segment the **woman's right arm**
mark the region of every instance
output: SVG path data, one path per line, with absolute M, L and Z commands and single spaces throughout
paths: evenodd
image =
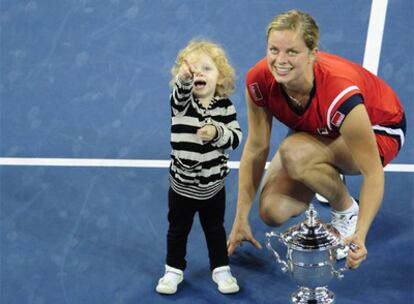
M 251 208 L 265 168 L 266 161 L 268 156 L 270 144 L 270 138 L 272 123 L 272 115 L 268 112 L 266 108 L 257 106 L 252 101 L 246 89 L 246 100 L 248 116 L 248 135 L 244 147 L 240 163 L 238 189 L 238 196 L 237 209 L 233 225 L 232 231 L 229 237 L 228 246 L 229 256 L 240 243 L 246 240 L 251 242 L 255 247 L 260 248 L 260 244 L 254 239 L 250 229 L 248 218 L 249 214 Z

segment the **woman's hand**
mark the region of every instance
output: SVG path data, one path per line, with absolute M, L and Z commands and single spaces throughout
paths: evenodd
M 349 246 L 350 247 L 346 261 L 347 268 L 348 267 L 354 269 L 358 268 L 360 266 L 361 262 L 365 260 L 367 256 L 368 252 L 366 248 L 365 243 L 357 234 L 353 234 L 353 235 L 349 237 L 344 240 L 344 244 Z
M 237 220 L 235 220 L 230 234 L 227 243 L 227 247 L 228 255 L 230 256 L 238 246 L 242 246 L 243 241 L 247 241 L 251 243 L 252 245 L 258 249 L 262 248 L 261 244 L 255 239 L 252 233 L 250 226 L 248 222 L 241 222 Z

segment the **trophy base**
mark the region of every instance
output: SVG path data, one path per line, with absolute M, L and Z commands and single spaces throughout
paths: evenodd
M 335 303 L 335 297 L 334 293 L 325 287 L 320 287 L 313 289 L 312 288 L 300 287 L 293 293 L 291 298 L 293 303 L 298 304 L 331 304 Z

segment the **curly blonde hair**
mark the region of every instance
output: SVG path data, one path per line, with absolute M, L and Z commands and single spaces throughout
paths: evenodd
M 213 60 L 217 67 L 219 74 L 215 92 L 215 96 L 228 97 L 234 92 L 235 86 L 236 76 L 234 68 L 230 64 L 225 51 L 220 45 L 204 39 L 194 39 L 189 42 L 186 47 L 179 51 L 174 65 L 171 70 L 172 78 L 170 82 L 171 87 L 175 86 L 176 77 L 180 67 L 183 63 L 185 58 L 191 53 L 202 53 L 208 55 Z

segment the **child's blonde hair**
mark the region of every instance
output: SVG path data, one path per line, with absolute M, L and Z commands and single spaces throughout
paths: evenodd
M 204 39 L 199 39 L 195 40 L 191 40 L 186 47 L 179 51 L 174 65 L 171 70 L 172 78 L 170 82 L 171 87 L 175 86 L 176 77 L 180 67 L 183 63 L 185 57 L 192 53 L 203 53 L 209 56 L 213 60 L 217 67 L 219 74 L 215 92 L 215 96 L 228 97 L 234 92 L 236 76 L 233 67 L 231 66 L 224 50 L 220 45 Z

